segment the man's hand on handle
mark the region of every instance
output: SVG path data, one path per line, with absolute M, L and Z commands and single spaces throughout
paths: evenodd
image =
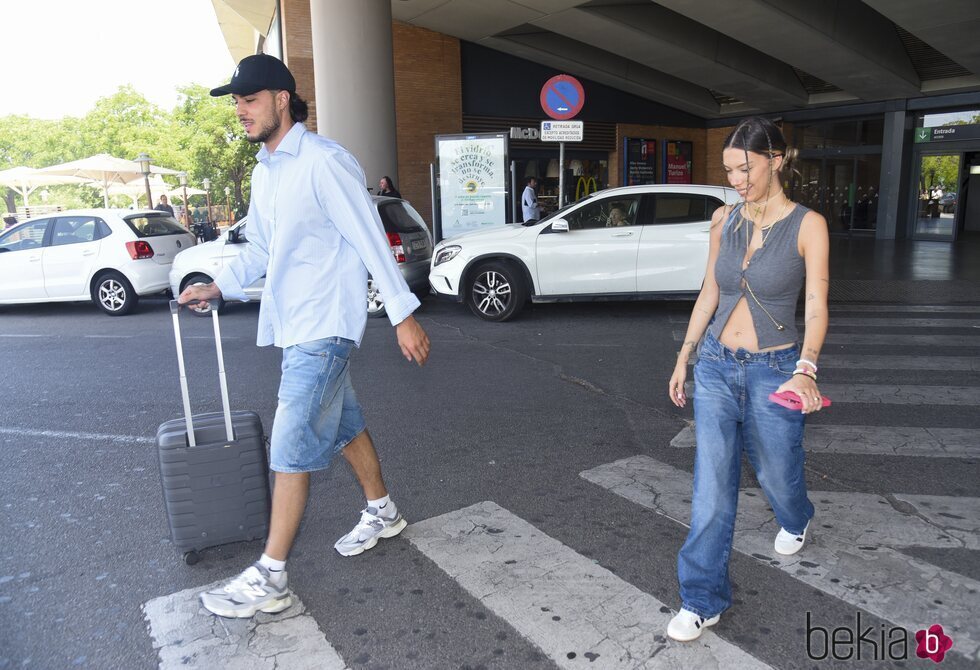
M 430 342 L 424 330 L 411 314 L 396 326 L 396 334 L 401 351 L 408 361 L 415 360 L 421 367 L 426 362 L 430 349 Z
M 208 301 L 213 299 L 223 297 L 220 290 L 215 283 L 208 283 L 206 284 L 195 284 L 187 286 L 181 293 L 177 299 L 178 303 L 185 306 L 189 303 L 196 303 L 194 307 L 204 310 L 208 308 Z

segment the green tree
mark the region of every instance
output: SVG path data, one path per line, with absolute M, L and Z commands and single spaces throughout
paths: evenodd
M 181 145 L 191 160 L 190 180 L 199 185 L 206 176 L 212 183 L 212 202 L 221 202 L 225 186 L 231 187 L 234 200 L 232 204 L 240 213 L 248 199 L 249 176 L 255 164 L 256 147 L 249 142 L 228 98 L 215 98 L 210 96 L 207 88 L 199 85 L 191 85 L 178 89 L 184 97 L 183 103 L 174 111 L 174 118 Z

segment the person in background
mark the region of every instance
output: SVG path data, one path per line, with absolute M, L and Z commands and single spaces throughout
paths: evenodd
M 379 182 L 379 190 L 378 195 L 387 197 L 400 198 L 402 197 L 398 190 L 394 186 L 393 182 L 389 176 L 383 176 Z
M 264 552 L 256 563 L 221 586 L 199 595 L 205 609 L 224 617 L 249 618 L 258 612 L 279 613 L 291 605 L 285 567 L 308 502 L 311 472 L 326 469 L 338 453 L 351 465 L 367 501 L 355 527 L 336 542 L 333 548 L 343 556 L 355 556 L 400 533 L 408 524 L 388 494 L 378 457 L 350 379 L 350 358 L 366 329 L 365 289 L 369 272 L 385 296 L 385 306 L 403 356 L 422 365 L 427 360 L 431 343 L 412 313 L 421 305 L 399 272 L 367 187 L 363 171 L 352 154 L 334 141 L 306 130 L 307 103 L 297 96 L 295 80 L 285 64 L 270 55 L 258 54 L 241 60 L 228 85 L 211 90 L 211 96 L 232 95 L 237 116 L 250 142 L 262 143 L 252 175 L 247 249 L 227 262 L 212 283 L 187 287 L 178 298 L 181 304 L 218 298 L 248 300 L 243 289 L 264 275 L 266 279 L 259 315 L 257 345 L 282 348 L 282 372 L 270 442 L 270 467 L 275 473 L 270 529 Z
M 169 213 L 172 217 L 174 214 L 174 210 L 172 206 L 168 203 L 168 199 L 166 195 L 161 195 L 157 205 L 154 209 L 158 211 Z
M 537 179 L 534 177 L 529 177 L 525 188 L 522 195 L 522 208 L 523 220 L 525 224 L 533 223 L 540 218 L 540 208 L 536 195 Z
M 696 445 L 690 529 L 677 558 L 682 609 L 669 621 L 667 636 L 679 641 L 695 640 L 733 604 L 728 562 L 731 555 L 743 451 L 747 457 L 780 527 L 772 548 L 777 555 L 792 555 L 803 549 L 814 508 L 807 494 L 804 468 L 803 427 L 808 414 L 821 410 L 822 402 L 817 383 L 817 361 L 828 329 L 829 239 L 827 221 L 819 214 L 791 201 L 783 191 L 783 177 L 790 169 L 797 150 L 788 147 L 781 131 L 769 119 L 754 116 L 739 123 L 724 142 L 723 165 L 729 182 L 743 200 L 733 207 L 719 206 L 712 218 L 706 274 L 668 388 L 669 399 L 678 407 L 686 406 L 687 363 L 703 337 L 694 371 L 694 406 Z M 770 393 L 792 391 L 801 402 L 801 409 L 788 409 L 769 400 Z M 805 283 L 804 334 L 796 329 L 796 306 Z

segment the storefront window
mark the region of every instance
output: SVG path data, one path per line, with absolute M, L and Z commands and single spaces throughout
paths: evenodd
M 917 125 L 920 127 L 939 127 L 955 125 L 972 124 L 976 124 L 980 123 L 980 110 L 976 109 L 957 112 L 948 112 L 932 114 L 926 114 L 922 116 L 920 121 Z
M 831 233 L 847 234 L 853 231 L 873 231 L 876 227 L 881 164 L 880 147 L 883 141 L 883 117 L 795 126 L 794 143 L 801 149 L 801 158 L 790 187 L 793 199 L 825 216 Z

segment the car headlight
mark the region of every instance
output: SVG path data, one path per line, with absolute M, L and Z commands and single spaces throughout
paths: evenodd
M 448 245 L 437 250 L 435 260 L 433 265 L 438 266 L 455 258 L 461 252 L 461 246 L 457 245 Z

